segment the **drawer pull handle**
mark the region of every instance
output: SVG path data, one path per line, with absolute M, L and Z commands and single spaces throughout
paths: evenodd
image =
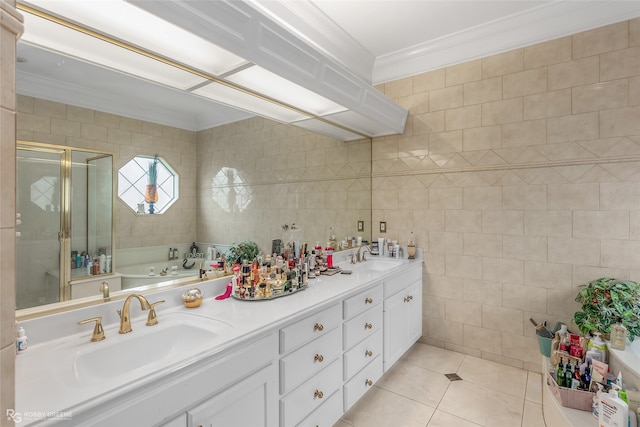
M 365 353 L 365 357 L 371 357 L 373 355 L 372 351 L 368 350 L 366 350 Z
M 365 300 L 365 304 L 371 304 L 373 303 L 373 299 L 369 297 L 366 297 Z
M 370 323 L 365 323 L 364 327 L 366 328 L 364 329 L 372 329 L 373 325 Z
M 412 297 L 414 296 L 410 295 L 404 298 L 404 302 L 409 302 L 414 298 Z
M 324 359 L 322 355 L 316 354 L 315 353 L 314 360 L 314 361 L 321 362 L 323 362 Z
M 365 385 L 368 386 L 372 386 L 373 382 L 370 379 L 366 379 L 365 381 Z
M 315 390 L 314 394 L 314 398 L 318 398 L 322 399 L 323 397 L 323 392 L 318 390 Z
M 322 331 L 324 327 L 322 324 L 316 323 L 314 326 L 314 331 Z

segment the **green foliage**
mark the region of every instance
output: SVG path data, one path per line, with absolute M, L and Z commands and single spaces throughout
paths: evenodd
M 147 175 L 148 175 L 148 184 L 152 185 L 156 184 L 157 180 L 157 165 L 159 162 L 159 158 L 157 154 L 154 157 L 153 161 L 150 161 L 149 163 Z
M 258 245 L 254 242 L 249 241 L 245 241 L 238 244 L 235 244 L 230 248 L 229 253 L 231 260 L 235 261 L 236 260 L 241 263 L 245 260 L 252 262 L 254 258 L 256 258 L 259 253 Z
M 574 321 L 582 333 L 586 334 L 592 331 L 599 331 L 607 334 L 611 332 L 611 326 L 617 322 L 618 318 L 622 318 L 622 323 L 628 330 L 630 342 L 640 334 L 640 284 L 632 281 L 619 281 L 613 278 L 601 278 L 592 282 L 578 293 L 575 300 L 582 304 L 582 310 L 574 314 Z

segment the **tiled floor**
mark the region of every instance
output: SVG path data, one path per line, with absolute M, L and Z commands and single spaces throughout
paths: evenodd
M 478 426 L 499 427 L 545 427 L 542 411 L 541 375 L 489 361 L 423 344 L 417 343 L 405 356 L 392 367 L 362 399 L 348 411 L 334 427 L 472 427 Z M 451 381 L 446 377 L 446 373 L 457 373 L 463 380 Z

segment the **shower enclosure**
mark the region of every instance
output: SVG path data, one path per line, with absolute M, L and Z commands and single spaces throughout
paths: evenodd
M 16 308 L 21 309 L 72 299 L 70 283 L 74 280 L 95 276 L 95 272 L 87 263 L 91 264 L 103 254 L 111 258 L 113 246 L 113 173 L 114 157 L 112 153 L 79 149 L 68 147 L 19 141 L 17 149 L 17 203 L 16 210 L 19 214 L 17 245 Z M 110 275 L 103 263 L 103 268 L 96 275 Z

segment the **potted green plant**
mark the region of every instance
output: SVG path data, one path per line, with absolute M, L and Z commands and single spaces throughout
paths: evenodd
M 252 262 L 254 258 L 256 258 L 259 253 L 258 245 L 254 242 L 250 241 L 246 241 L 238 244 L 234 244 L 229 251 L 229 255 L 232 261 L 237 261 L 241 264 L 245 260 Z
M 623 325 L 627 328 L 629 340 L 633 341 L 636 336 L 640 336 L 640 284 L 632 281 L 620 281 L 613 278 L 601 278 L 592 282 L 579 292 L 575 300 L 582 304 L 582 311 L 575 312 L 573 320 L 583 334 L 587 334 L 592 331 L 598 331 L 608 335 L 611 331 L 611 326 L 621 318 Z

